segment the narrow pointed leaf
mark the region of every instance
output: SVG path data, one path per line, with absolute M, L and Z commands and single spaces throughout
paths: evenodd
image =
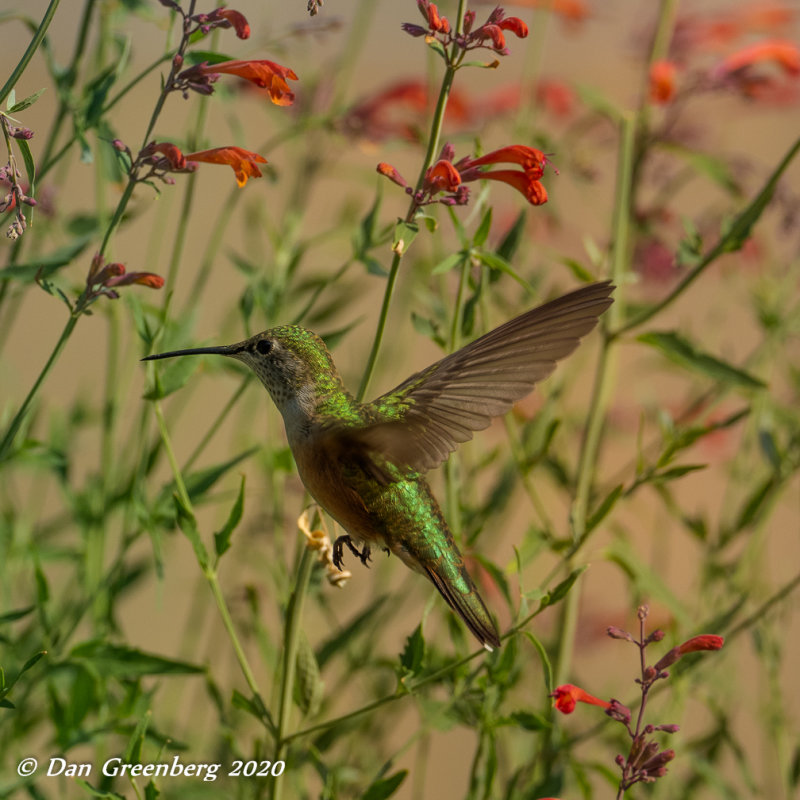
M 660 351 L 675 363 L 724 383 L 746 389 L 765 389 L 765 383 L 744 371 L 709 354 L 697 349 L 693 344 L 675 331 L 665 331 L 663 332 L 651 332 L 638 336 L 637 340 Z
M 242 475 L 239 492 L 237 498 L 226 522 L 222 529 L 214 535 L 215 551 L 218 559 L 229 549 L 231 535 L 242 519 L 244 502 L 245 476 Z

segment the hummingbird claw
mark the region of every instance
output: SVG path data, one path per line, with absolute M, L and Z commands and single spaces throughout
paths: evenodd
M 351 552 L 360 559 L 363 564 L 367 567 L 370 559 L 371 551 L 369 545 L 365 543 L 360 551 L 354 544 L 349 535 L 343 535 L 338 537 L 334 543 L 333 550 L 333 562 L 336 567 L 341 570 L 343 562 L 343 549 L 345 544 Z

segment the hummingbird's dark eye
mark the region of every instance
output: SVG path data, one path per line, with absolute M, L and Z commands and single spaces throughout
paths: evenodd
M 256 347 L 257 350 L 260 354 L 265 355 L 269 353 L 272 348 L 272 343 L 267 339 L 262 339 L 257 342 Z

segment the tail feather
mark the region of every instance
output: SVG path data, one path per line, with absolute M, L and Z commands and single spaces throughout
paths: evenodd
M 488 610 L 471 579 L 463 572 L 469 583 L 470 591 L 465 594 L 455 591 L 449 582 L 431 568 L 426 566 L 424 571 L 448 604 L 464 622 L 468 628 L 487 650 L 500 647 L 500 641 L 497 629 L 490 615 Z

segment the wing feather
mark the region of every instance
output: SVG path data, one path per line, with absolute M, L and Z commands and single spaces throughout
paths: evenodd
M 378 420 L 359 429 L 339 432 L 343 445 L 381 458 L 405 470 L 423 472 L 440 465 L 459 444 L 472 438 L 473 432 L 488 427 L 492 419 L 506 412 L 554 370 L 557 362 L 574 352 L 581 338 L 594 329 L 600 315 L 611 305 L 614 286 L 607 281 L 587 286 L 525 313 L 497 328 L 411 377 L 370 404 Z

